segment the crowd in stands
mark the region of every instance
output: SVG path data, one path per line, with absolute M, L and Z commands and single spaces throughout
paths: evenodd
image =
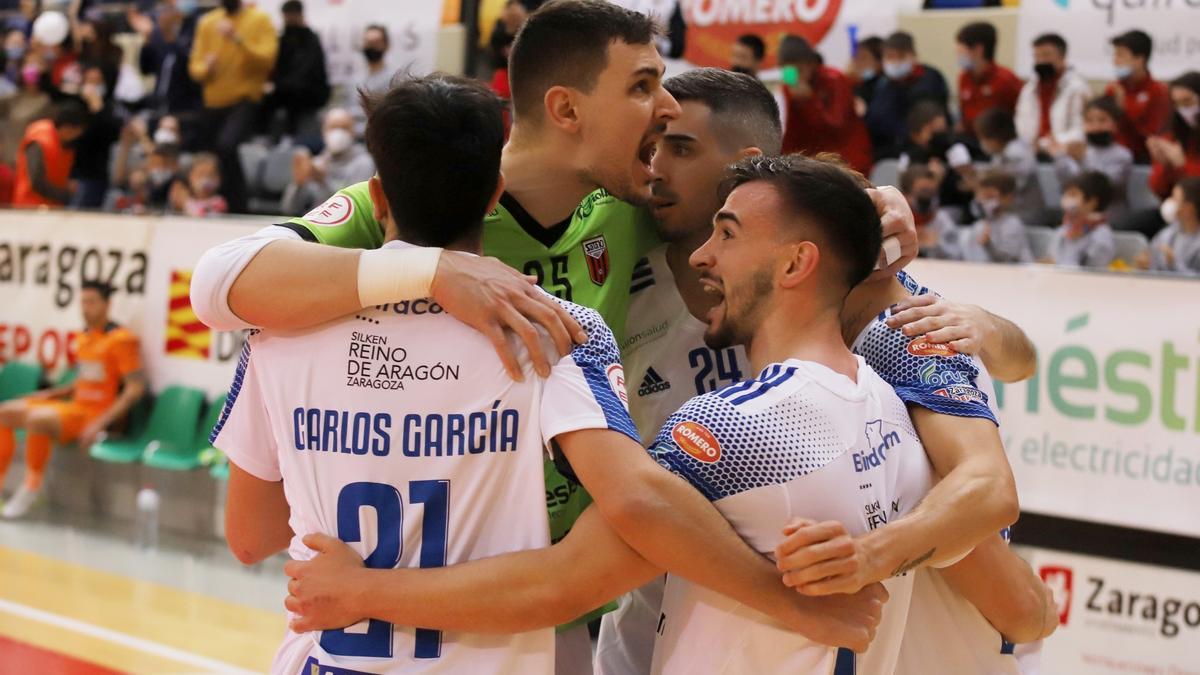
M 913 36 L 903 31 L 861 39 L 845 70 L 832 66 L 803 37 L 784 36 L 776 49 L 785 152 L 834 152 L 877 182 L 899 184 L 912 201 L 929 257 L 1000 262 L 1036 260 L 1093 267 L 1125 267 L 1200 274 L 1194 218 L 1196 192 L 1190 181 L 1200 175 L 1200 72 L 1188 72 L 1167 83 L 1151 75 L 1152 39 L 1137 29 L 1113 37 L 1113 80 L 1096 89 L 1070 66 L 1068 42 L 1054 32 L 1041 35 L 1029 45 L 1035 66 L 1028 82 L 995 61 L 998 31 L 986 21 L 964 25 L 957 33 L 957 98 L 953 97 L 945 74 L 921 58 Z M 262 10 L 238 0 L 222 0 L 215 9 L 197 7 L 194 0 L 161 0 L 149 8 L 112 16 L 97 8 L 75 16 L 30 10 L 7 20 L 0 57 L 0 204 L 98 209 L 127 213 L 167 212 L 200 216 L 227 213 L 303 214 L 340 187 L 366 179 L 375 169 L 361 141 L 364 121 L 357 91 L 386 89 L 395 71 L 388 63 L 388 28 L 369 24 L 360 37 L 364 76 L 335 89 L 327 77 L 324 47 L 305 21 L 300 0 L 283 3 L 280 33 Z M 492 88 L 508 97 L 507 56 L 514 37 L 537 1 L 508 0 L 491 33 Z M 759 76 L 770 49 L 760 35 L 743 35 L 731 47 L 731 69 Z M 113 39 L 119 32 L 136 34 L 140 52 L 127 63 Z

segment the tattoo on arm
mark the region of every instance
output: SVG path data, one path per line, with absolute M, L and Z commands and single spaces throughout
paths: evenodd
M 928 560 L 934 555 L 936 548 L 931 548 L 928 552 L 911 561 L 903 561 L 889 576 L 894 577 L 902 575 L 916 568 Z

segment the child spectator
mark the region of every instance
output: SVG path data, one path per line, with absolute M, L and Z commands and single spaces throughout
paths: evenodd
M 1048 259 L 1042 261 L 1058 264 L 1106 269 L 1115 257 L 1115 243 L 1105 213 L 1111 199 L 1112 188 L 1106 176 L 1099 172 L 1086 172 L 1069 180 L 1064 186 L 1061 204 L 1064 214 L 1064 219 L 1051 243 Z
M 1171 194 L 1174 184 L 1181 178 L 1200 175 L 1200 71 L 1192 71 L 1182 75 L 1172 82 L 1169 90 L 1173 111 L 1168 127 L 1169 135 L 1150 137 L 1146 143 L 1153 165 L 1150 181 L 1150 185 L 1154 192 L 1164 199 Z
M 1200 276 L 1200 176 L 1180 180 L 1174 187 L 1171 197 L 1163 202 L 1160 209 L 1163 220 L 1169 224 L 1154 237 L 1148 250 L 1139 257 L 1137 266 L 1144 269 Z
M 1147 139 L 1160 131 L 1170 114 L 1170 100 L 1165 84 L 1154 79 L 1147 68 L 1153 49 L 1152 39 L 1145 31 L 1131 30 L 1111 39 L 1116 79 L 1106 86 L 1105 95 L 1113 97 L 1119 107 L 1124 109 L 1117 141 L 1133 151 L 1136 163 L 1146 163 L 1150 159 L 1146 145 Z
M 110 210 L 121 213 L 138 214 L 144 214 L 151 210 L 151 187 L 146 169 L 137 168 L 130 172 L 127 187 L 117 191 L 115 196 L 112 200 Z
M 959 235 L 963 260 L 975 262 L 1032 262 L 1032 255 L 1024 224 L 1013 208 L 1017 187 L 1016 178 L 1002 169 L 990 169 L 979 178 L 975 192 L 976 201 L 983 216 Z
M 961 71 L 959 78 L 959 102 L 962 130 L 969 135 L 976 128 L 975 123 L 988 109 L 999 108 L 1010 115 L 1014 114 L 1023 83 L 1012 71 L 996 63 L 994 59 L 997 40 L 997 29 L 989 22 L 975 22 L 963 26 L 956 36 L 958 61 Z
M 1060 180 L 1064 182 L 1087 171 L 1096 171 L 1106 174 L 1113 189 L 1113 204 L 1110 208 L 1110 220 L 1114 219 L 1113 209 L 1124 205 L 1129 175 L 1133 160 L 1133 156 L 1129 149 L 1115 141 L 1122 112 L 1111 97 L 1100 97 L 1089 102 L 1085 108 L 1084 121 L 1085 141 L 1074 141 L 1063 144 L 1053 143 L 1048 149 L 1055 158 L 1055 167 Z
M 1043 222 L 1044 201 L 1037 178 L 1037 161 L 1035 151 L 1031 145 L 1018 137 L 1013 115 L 1004 109 L 994 108 L 980 115 L 975 123 L 975 131 L 983 150 L 989 154 L 992 167 L 1001 168 L 1014 179 L 1016 184 L 1015 210 L 1024 223 L 1035 224 Z
M 961 259 L 958 240 L 958 229 L 952 219 L 940 209 L 938 194 L 942 176 L 924 164 L 912 164 L 900 175 L 900 189 L 908 200 L 913 212 L 918 235 L 920 257 L 947 259 Z
M 185 183 L 177 181 L 172 185 L 171 204 L 175 212 L 197 217 L 203 217 L 220 215 L 228 212 L 228 206 L 224 198 L 218 193 L 221 186 L 221 176 L 219 168 L 219 161 L 216 155 L 211 153 L 199 153 L 194 157 Z

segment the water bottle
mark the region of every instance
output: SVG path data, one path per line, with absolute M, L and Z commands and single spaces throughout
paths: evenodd
M 148 550 L 156 548 L 158 541 L 158 528 L 160 497 L 154 487 L 146 486 L 139 490 L 136 496 L 136 512 L 135 527 L 136 543 L 139 549 Z

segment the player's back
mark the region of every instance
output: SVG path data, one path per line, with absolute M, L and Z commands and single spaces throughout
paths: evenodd
M 759 377 L 691 400 L 667 421 L 652 450 L 660 463 L 684 477 L 706 495 L 752 547 L 769 556 L 783 537 L 782 530 L 794 517 L 842 521 L 853 534 L 862 534 L 910 511 L 930 488 L 930 467 L 904 407 L 892 390 L 859 359 L 857 383 L 815 363 L 792 360 L 767 366 Z M 663 602 L 653 666 L 654 673 L 833 673 L 837 650 L 813 642 L 772 622 L 769 618 L 729 598 L 670 575 Z M 890 673 L 899 649 L 912 583 L 911 575 L 887 581 L 890 597 L 873 648 L 858 659 L 858 673 Z

